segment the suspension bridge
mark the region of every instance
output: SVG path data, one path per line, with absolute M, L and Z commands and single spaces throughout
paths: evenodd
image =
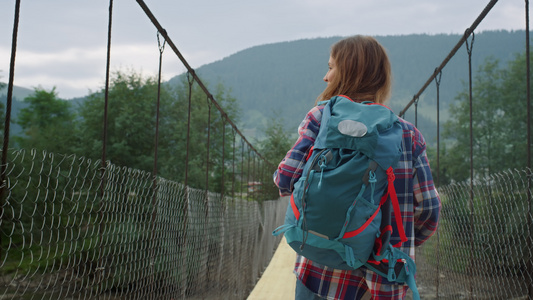
M 62 154 L 32 149 L 15 149 L 10 146 L 10 128 L 21 0 L 15 4 L 12 47 L 5 113 L 0 183 L 0 299 L 293 299 L 294 277 L 291 273 L 294 256 L 280 237 L 272 237 L 271 231 L 283 222 L 288 199 L 269 199 L 265 189 L 256 189 L 255 183 L 270 182 L 274 167 L 245 136 L 232 119 L 223 103 L 209 90 L 183 56 L 166 31 L 143 0 L 136 1 L 158 31 L 159 77 L 153 97 L 155 128 L 151 171 L 116 165 L 109 157 L 109 109 L 113 104 L 110 88 L 110 64 L 113 0 L 109 6 L 106 84 L 101 103 L 102 137 L 100 142 L 101 156 L 96 159 L 73 154 Z M 475 173 L 472 122 L 473 84 L 471 59 L 475 52 L 473 47 L 476 28 L 498 1 L 491 0 L 436 69 L 399 114 L 404 117 L 407 111 L 414 108 L 413 124 L 417 122 L 417 105 L 428 86 L 435 84 L 437 104 L 437 158 L 434 164 L 436 181 L 442 201 L 441 218 L 437 234 L 417 250 L 417 282 L 423 299 L 533 299 L 533 234 L 531 184 L 530 84 L 522 91 L 527 109 L 527 130 L 523 137 L 527 163 L 521 168 L 481 176 Z M 468 180 L 440 186 L 439 94 L 440 79 L 447 64 L 464 46 L 468 54 L 470 121 L 470 175 Z M 185 95 L 186 113 L 176 143 L 184 146 L 183 166 L 179 167 L 180 181 L 170 180 L 161 175 L 159 145 L 165 137 L 159 137 L 163 126 L 161 94 L 161 69 L 164 47 L 169 46 L 186 68 Z M 529 84 L 529 0 L 524 9 L 527 72 L 523 76 Z M 201 108 L 205 112 L 199 121 L 194 116 Z M 195 91 L 206 101 L 197 101 Z M 196 144 L 201 144 L 205 150 L 199 151 Z

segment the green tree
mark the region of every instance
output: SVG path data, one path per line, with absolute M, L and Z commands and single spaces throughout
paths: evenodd
M 161 129 L 161 139 L 165 140 L 166 146 L 161 152 L 160 175 L 181 182 L 185 181 L 186 162 L 188 161 L 188 175 L 187 182 L 189 186 L 206 189 L 206 172 L 210 172 L 207 178 L 210 191 L 222 191 L 222 174 L 224 174 L 224 180 L 228 185 L 232 181 L 231 177 L 234 163 L 241 167 L 240 155 L 235 155 L 239 162 L 234 162 L 232 148 L 235 134 L 215 105 L 211 103 L 204 92 L 197 84 L 193 84 L 191 92 L 191 113 L 189 139 L 187 144 L 188 113 L 189 99 L 188 83 L 184 81 L 171 88 L 173 101 L 168 110 L 164 111 L 161 117 L 169 121 L 167 126 Z M 232 122 L 237 123 L 238 108 L 236 101 L 222 85 L 217 85 L 213 96 Z M 209 141 L 209 162 L 207 155 L 207 145 Z M 187 145 L 189 145 L 189 156 L 187 160 Z M 231 188 L 227 186 L 223 189 L 227 191 Z M 224 166 L 221 162 L 224 157 Z
M 505 68 L 500 67 L 498 61 L 489 57 L 478 70 L 473 83 L 472 97 L 473 157 L 475 177 L 482 178 L 490 174 L 511 168 L 525 166 L 525 154 L 526 148 L 523 142 L 526 136 L 525 97 L 525 66 L 525 55 L 520 55 Z M 470 113 L 468 89 L 466 89 L 456 97 L 456 102 L 450 106 L 450 119 L 444 125 L 443 137 L 450 141 L 445 154 L 441 159 L 441 171 L 446 178 L 452 178 L 457 181 L 462 181 L 468 179 L 470 175 Z
M 260 152 L 268 161 L 273 167 L 272 169 L 269 168 L 264 181 L 263 186 L 265 190 L 264 196 L 267 200 L 271 200 L 279 198 L 279 191 L 272 180 L 272 175 L 278 165 L 292 145 L 292 141 L 289 134 L 284 128 L 282 121 L 272 118 L 269 121 L 265 131 L 265 139 L 260 142 L 259 143 Z
M 174 181 L 184 182 L 186 162 L 189 162 L 188 186 L 205 189 L 206 175 L 208 171 L 209 191 L 220 191 L 222 172 L 228 172 L 228 166 L 222 166 L 222 148 L 225 152 L 224 156 L 226 165 L 231 157 L 232 132 L 215 106 L 211 104 L 204 92 L 195 84 L 192 93 L 192 100 L 189 145 L 189 155 L 187 159 L 188 87 L 185 81 L 175 86 L 162 84 L 160 94 L 158 152 L 158 175 Z M 119 71 L 113 74 L 108 94 L 107 141 L 106 159 L 117 165 L 152 172 L 155 158 L 155 137 L 158 84 L 155 77 L 144 77 L 134 72 L 127 73 Z M 104 120 L 104 89 L 89 95 L 80 109 L 83 144 L 82 153 L 97 159 L 101 157 Z M 234 100 L 221 85 L 216 87 L 214 96 L 231 120 L 235 121 L 238 109 Z M 208 133 L 209 135 L 209 163 L 207 153 Z M 221 135 L 224 130 L 225 138 Z M 225 147 L 221 145 L 225 140 Z
M 153 171 L 156 120 L 157 80 L 152 77 L 143 78 L 140 74 L 134 72 L 126 73 L 119 71 L 112 76 L 108 94 L 107 131 L 106 159 L 117 165 L 147 171 Z M 90 94 L 80 108 L 80 114 L 82 118 L 81 133 L 83 138 L 82 153 L 92 158 L 101 158 L 103 145 L 105 91 L 103 90 Z M 161 90 L 161 111 L 167 109 L 171 99 L 165 88 Z M 160 124 L 163 128 L 166 124 Z
M 292 141 L 289 133 L 285 129 L 282 121 L 274 118 L 270 118 L 268 122 L 267 126 L 265 130 L 265 134 L 266 138 L 258 143 L 261 150 L 262 155 L 272 164 L 277 166 L 284 157 L 292 145 Z
M 516 55 L 515 59 L 508 64 L 507 68 L 502 71 L 502 81 L 501 88 L 503 91 L 501 95 L 500 105 L 502 113 L 506 118 L 508 123 L 504 124 L 501 128 L 506 139 L 505 152 L 507 155 L 505 164 L 505 168 L 523 168 L 527 163 L 527 151 L 530 151 L 530 145 L 527 145 L 526 139 L 527 127 L 527 112 L 526 75 L 526 52 Z
M 68 154 L 72 153 L 77 144 L 76 127 L 76 118 L 70 102 L 58 98 L 54 87 L 51 91 L 47 91 L 41 88 L 35 88 L 34 93 L 23 100 L 29 104 L 26 108 L 21 109 L 15 122 L 21 126 L 23 135 L 15 138 L 16 143 L 22 148 L 27 149 L 39 149 L 57 153 Z

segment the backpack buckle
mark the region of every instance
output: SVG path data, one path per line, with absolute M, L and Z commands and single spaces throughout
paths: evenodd
M 323 175 L 324 169 L 326 168 L 327 162 L 327 158 L 325 155 L 321 155 L 318 162 L 318 166 L 320 167 L 320 179 L 318 183 L 318 188 L 320 189 L 321 187 Z
M 372 159 L 369 163 L 369 166 L 366 171 L 363 177 L 363 183 L 367 186 L 370 184 L 368 183 L 374 182 L 376 181 L 375 176 L 375 171 L 377 170 L 378 164 L 374 161 Z M 373 178 L 373 182 L 372 180 Z
M 391 182 L 393 182 L 395 180 L 395 176 L 394 171 L 392 167 L 389 167 L 387 170 L 388 181 Z

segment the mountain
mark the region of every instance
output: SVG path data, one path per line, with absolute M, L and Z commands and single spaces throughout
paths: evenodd
M 288 132 L 296 134 L 297 126 L 314 103 L 317 96 L 326 86 L 322 79 L 326 73 L 330 46 L 343 37 L 330 37 L 326 38 L 306 39 L 262 45 L 246 49 L 220 60 L 200 67 L 195 71 L 212 90 L 218 84 L 224 85 L 238 101 L 242 114 L 239 128 L 251 140 L 263 138 L 262 132 L 271 118 L 282 121 Z M 416 34 L 412 35 L 382 36 L 376 37 L 387 50 L 391 61 L 394 77 L 392 98 L 389 104 L 395 112 L 399 113 L 418 91 L 455 46 L 462 36 L 457 34 L 440 34 L 436 35 Z M 475 34 L 472 59 L 474 73 L 482 65 L 486 58 L 492 56 L 504 64 L 513 59 L 517 53 L 523 53 L 525 49 L 525 31 L 486 31 Z M 464 89 L 468 78 L 468 57 L 464 44 L 443 70 L 440 88 L 441 112 L 441 122 L 446 121 L 448 107 L 458 93 Z M 436 142 L 436 101 L 435 86 L 433 82 L 421 96 L 417 108 L 418 114 L 417 123 L 430 145 Z M 14 97 L 12 119 L 16 118 L 18 110 L 25 106 L 22 100 L 34 90 L 14 86 Z M 181 84 L 184 73 L 169 80 L 166 84 Z M 405 118 L 414 123 L 414 105 L 406 113 Z M 0 99 L 5 103 L 6 89 L 0 89 Z M 14 123 L 12 134 L 19 132 Z M 81 102 L 84 98 L 77 98 L 73 102 Z
M 307 39 L 256 46 L 236 53 L 223 59 L 203 66 L 195 70 L 206 84 L 211 87 L 220 83 L 231 90 L 233 96 L 237 98 L 243 113 L 241 126 L 246 129 L 246 134 L 260 139 L 262 130 L 270 118 L 280 119 L 290 132 L 295 132 L 298 125 L 312 105 L 320 92 L 326 87 L 322 79 L 327 70 L 330 46 L 343 37 L 324 38 Z M 425 34 L 394 36 L 377 36 L 376 38 L 387 50 L 392 64 L 394 80 L 392 97 L 389 104 L 395 112 L 399 113 L 418 91 L 459 41 L 462 35 L 454 34 L 429 35 Z M 525 51 L 525 31 L 485 31 L 474 35 L 472 61 L 474 73 L 489 55 L 498 59 L 502 63 L 512 60 L 516 54 Z M 468 56 L 464 44 L 443 70 L 440 88 L 441 114 L 441 121 L 446 118 L 446 109 L 468 80 Z M 436 105 L 435 84 L 431 84 L 420 98 L 418 106 L 418 126 L 424 133 L 429 143 L 435 142 L 436 132 Z M 406 118 L 414 123 L 414 105 L 406 114 Z M 169 84 L 179 83 L 183 74 L 170 79 Z
M 24 87 L 13 86 L 13 96 L 14 100 L 22 101 L 28 96 L 34 92 L 33 89 L 24 88 Z M 4 88 L 0 88 L 0 95 L 6 95 L 7 93 L 7 85 L 6 83 L 1 83 L 0 81 L 0 86 L 4 86 L 2 85 L 5 84 Z
M 23 87 L 13 86 L 13 99 L 12 103 L 11 116 L 10 135 L 17 135 L 22 131 L 19 125 L 12 122 L 16 117 L 18 113 L 22 108 L 26 107 L 26 103 L 22 101 L 28 96 L 33 93 L 32 89 L 25 88 Z M 0 88 L 0 101 L 4 106 L 4 112 L 6 107 L 7 99 L 7 83 L 4 88 Z M 3 83 L 0 83 L 0 87 L 4 85 Z M 4 122 L 3 118 L 1 122 Z

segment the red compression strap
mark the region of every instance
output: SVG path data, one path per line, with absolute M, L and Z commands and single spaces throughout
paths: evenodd
M 290 201 L 291 207 L 295 216 L 297 220 L 299 220 L 300 214 L 298 208 L 295 203 L 294 199 L 294 195 L 292 194 L 291 193 Z
M 353 237 L 357 235 L 367 228 L 369 225 L 377 215 L 380 210 L 381 206 L 384 204 L 387 199 L 389 191 L 387 191 L 385 195 L 381 198 L 379 206 L 374 213 L 361 227 L 356 230 L 348 232 L 346 232 L 343 236 L 343 238 L 349 238 Z
M 407 239 L 403 225 L 401 213 L 399 203 L 396 192 L 394 186 L 394 182 L 395 176 L 392 167 L 387 170 L 388 180 L 388 193 L 391 198 L 391 202 L 393 207 L 396 223 L 399 234 L 401 241 L 393 247 L 399 247 L 402 243 L 407 241 Z
M 381 205 L 380 203 L 380 207 L 377 208 L 375 212 L 361 227 L 356 230 L 350 232 L 346 232 L 343 236 L 344 239 L 353 237 L 357 235 L 367 228 L 369 225 L 371 223 L 378 213 L 380 209 Z

